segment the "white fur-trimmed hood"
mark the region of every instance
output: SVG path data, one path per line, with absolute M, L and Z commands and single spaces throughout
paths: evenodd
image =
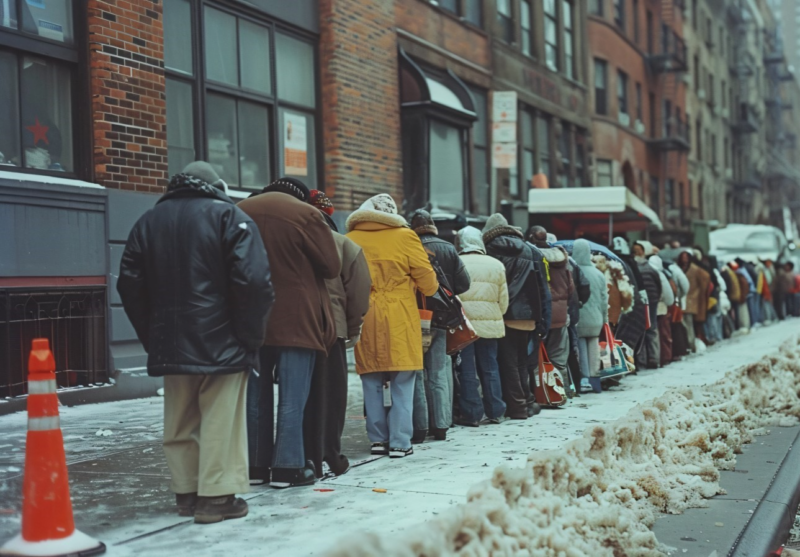
M 395 228 L 408 227 L 406 220 L 401 216 L 371 209 L 358 209 L 351 214 L 347 219 L 346 224 L 346 229 L 349 233 L 359 224 L 371 222 L 381 224 Z

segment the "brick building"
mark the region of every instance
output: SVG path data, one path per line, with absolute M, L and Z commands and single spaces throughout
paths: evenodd
M 686 114 L 685 79 L 687 68 L 687 53 L 683 35 L 684 17 L 682 0 L 589 0 L 589 39 L 592 62 L 590 66 L 592 94 L 594 161 L 594 184 L 601 186 L 624 185 L 647 203 L 658 215 L 664 227 L 664 233 L 655 233 L 654 238 L 677 236 L 680 231 L 683 211 L 691 202 L 688 189 L 687 156 L 691 143 Z
M 112 383 L 115 387 L 73 391 L 76 400 L 151 394 L 156 384 L 144 374 L 145 355 L 122 309 L 115 285 L 123 247 L 133 223 L 159 199 L 172 175 L 193 159 L 209 160 L 229 186 L 233 199 L 245 198 L 282 174 L 296 177 L 334 197 L 340 219 L 374 193 L 392 192 L 407 211 L 426 204 L 441 213 L 457 211 L 476 221 L 501 209 L 518 225 L 528 225 L 527 195 L 534 173 L 546 174 L 552 187 L 589 185 L 591 156 L 585 4 L 576 0 L 388 0 L 373 3 L 355 0 L 9 0 L 0 6 L 0 225 L 0 398 L 25 393 L 24 363 L 30 339 L 39 335 L 52 338 L 61 388 Z M 518 117 L 503 139 L 512 154 L 501 171 L 492 167 L 492 96 L 495 91 L 516 93 Z

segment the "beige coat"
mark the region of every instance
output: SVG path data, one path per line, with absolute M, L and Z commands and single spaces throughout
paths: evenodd
M 369 309 L 370 290 L 372 284 L 368 265 L 361 248 L 351 240 L 339 233 L 333 232 L 334 239 L 342 265 L 340 277 L 325 280 L 330 298 L 338 338 L 353 339 L 360 334 L 364 316 Z

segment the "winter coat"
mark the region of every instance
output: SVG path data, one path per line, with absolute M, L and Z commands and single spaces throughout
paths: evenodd
M 675 296 L 670 281 L 665 272 L 663 261 L 658 255 L 654 255 L 649 258 L 648 262 L 659 274 L 661 285 L 661 296 L 657 305 L 657 316 L 662 316 L 667 315 L 669 307 L 675 304 Z
M 575 287 L 569 301 L 568 308 L 570 327 L 577 326 L 580 320 L 580 309 L 584 303 L 588 301 L 591 293 L 590 286 L 588 281 L 581 271 L 579 267 L 571 256 L 568 260 L 569 269 L 572 275 L 573 284 Z
M 269 321 L 264 342 L 265 346 L 299 348 L 325 352 L 336 342 L 337 335 L 329 296 L 325 280 L 339 277 L 342 265 L 332 233 L 321 214 L 316 208 L 286 193 L 270 192 L 245 199 L 238 206 L 254 220 L 259 229 L 271 263 L 276 296 L 276 302 Z
M 542 281 L 544 265 L 542 256 L 531 245 L 524 241 L 522 231 L 507 225 L 501 225 L 484 232 L 483 239 L 488 254 L 501 262 L 505 266 L 509 298 L 509 305 L 504 317 L 504 321 L 534 321 L 538 333 L 542 336 L 546 335 L 549 325 L 546 321 L 548 312 L 546 296 L 546 278 Z
M 123 253 L 117 287 L 125 310 L 148 356 L 148 374 L 152 376 L 206 374 L 213 375 L 239 373 L 258 367 L 258 350 L 262 344 L 274 297 L 267 254 L 255 223 L 221 191 L 195 178 L 185 177 L 192 182 L 170 190 L 134 225 Z
M 621 315 L 629 312 L 633 307 L 634 290 L 622 264 L 617 261 L 610 260 L 604 255 L 595 253 L 592 257 L 593 264 L 605 275 L 609 297 L 609 323 L 616 325 L 620 320 Z
M 369 309 L 369 302 L 371 286 L 371 279 L 368 265 L 361 248 L 347 237 L 337 232 L 333 232 L 333 236 L 342 265 L 340 276 L 333 279 L 326 279 L 325 283 L 330 297 L 337 337 L 344 339 L 352 339 L 359 336 L 364 316 Z
M 549 266 L 551 302 L 552 314 L 551 328 L 562 328 L 568 324 L 568 302 L 575 289 L 571 273 L 568 267 L 568 256 L 566 251 L 560 247 L 539 249 Z
M 677 292 L 676 294 L 677 298 L 676 302 L 680 305 L 681 309 L 685 311 L 686 303 L 686 298 L 689 292 L 689 281 L 682 269 L 676 263 L 672 263 L 667 267 L 672 274 L 673 280 L 677 288 Z
M 434 257 L 437 263 L 443 272 L 448 285 L 454 292 L 454 294 L 459 295 L 470 289 L 470 277 L 453 244 L 442 239 L 431 233 L 420 234 L 420 239 L 425 250 L 429 255 Z
M 647 292 L 648 302 L 651 312 L 655 309 L 662 296 L 662 285 L 660 275 L 649 263 L 648 259 L 637 259 L 636 263 L 643 280 L 643 289 Z
M 705 322 L 707 314 L 708 304 L 710 277 L 709 273 L 696 264 L 692 262 L 685 273 L 689 282 L 689 295 L 688 293 L 685 313 L 693 315 L 695 320 L 699 322 Z
M 573 248 L 573 257 L 590 283 L 591 293 L 589 300 L 584 304 L 580 311 L 580 320 L 577 328 L 579 337 L 598 337 L 604 324 L 608 322 L 608 292 L 605 275 L 592 264 L 590 246 L 588 242 L 582 239 L 575 242 Z
M 505 330 L 503 316 L 508 308 L 509 300 L 505 269 L 502 263 L 486 254 L 480 231 L 473 227 L 469 226 L 457 232 L 457 242 L 459 253 L 471 280 L 470 289 L 460 296 L 466 315 L 480 338 L 495 339 L 505 337 Z
M 729 300 L 733 303 L 739 304 L 743 303 L 741 286 L 736 272 L 726 265 L 723 269 L 723 277 L 725 281 Z
M 422 335 L 416 296 L 417 289 L 425 296 L 432 296 L 438 288 L 436 276 L 418 236 L 406 226 L 405 219 L 396 214 L 387 213 L 367 207 L 366 202 L 362 208 L 352 213 L 347 220 L 348 237 L 362 248 L 369 266 L 372 283 L 370 298 L 370 308 L 364 319 L 360 341 L 355 350 L 357 372 L 361 374 L 379 372 L 416 371 L 423 369 Z

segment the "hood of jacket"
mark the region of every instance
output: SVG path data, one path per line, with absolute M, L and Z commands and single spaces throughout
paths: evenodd
M 652 255 L 648 260 L 651 267 L 660 272 L 664 270 L 664 266 L 663 261 L 658 255 Z
M 486 233 L 483 236 L 484 246 L 491 244 L 493 254 L 510 257 L 517 257 L 524 251 L 526 244 L 522 237 L 521 233 L 518 235 L 508 233 L 495 235 L 490 233 L 488 241 Z M 512 231 L 517 231 L 515 229 L 508 227 Z M 500 230 L 496 229 L 493 232 Z
M 375 223 L 383 225 L 390 228 L 395 228 L 408 227 L 406 220 L 401 216 L 397 214 L 397 207 L 392 198 L 387 194 L 380 194 L 363 203 L 358 210 L 354 211 L 347 219 L 346 224 L 346 228 L 347 232 L 351 232 L 357 225 L 364 223 Z
M 474 253 L 486 254 L 486 249 L 483 240 L 481 231 L 476 228 L 471 226 L 467 226 L 457 232 L 456 239 L 456 246 L 459 254 Z
M 544 247 L 538 248 L 541 252 L 547 261 L 549 266 L 553 268 L 562 268 L 566 267 L 568 259 L 568 255 L 565 249 L 559 245 L 554 247 Z
M 644 240 L 640 240 L 634 243 L 641 245 L 643 248 L 645 257 L 647 257 L 651 256 L 654 252 L 653 244 L 651 242 Z
M 591 250 L 589 242 L 583 239 L 574 241 L 572 258 L 573 258 L 579 266 L 592 266 L 591 255 Z
M 168 190 L 157 202 L 158 203 L 172 199 L 186 198 L 191 197 L 202 197 L 214 199 L 227 203 L 233 204 L 233 202 L 224 191 L 197 177 L 181 173 L 173 176 L 169 183 Z

